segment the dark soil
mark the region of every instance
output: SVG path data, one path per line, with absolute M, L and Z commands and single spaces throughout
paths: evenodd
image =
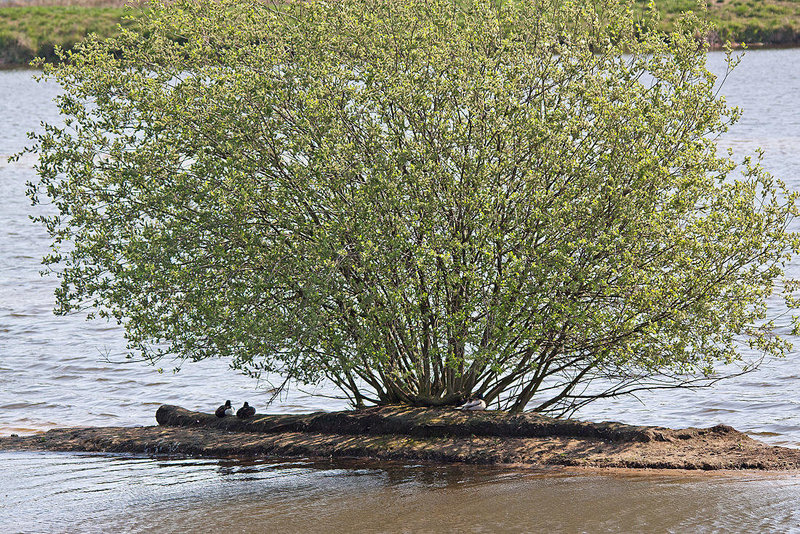
M 501 412 L 460 412 L 450 409 L 383 407 L 358 411 L 292 415 L 265 415 L 246 420 L 188 411 L 174 406 L 162 406 L 157 413 L 158 427 L 65 428 L 31 436 L 0 438 L 0 450 L 27 450 L 117 452 L 224 457 L 298 456 L 309 457 L 356 457 L 380 459 L 542 466 L 553 465 L 604 467 L 696 469 L 800 469 L 800 449 L 768 446 L 724 425 L 711 428 L 678 430 L 656 427 L 638 427 L 615 423 L 594 423 L 554 419 L 532 414 L 509 414 Z

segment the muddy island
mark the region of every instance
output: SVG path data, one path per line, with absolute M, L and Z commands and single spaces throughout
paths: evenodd
M 770 446 L 724 425 L 704 429 L 690 428 L 681 430 L 607 422 L 597 423 L 551 418 L 531 413 L 513 414 L 501 412 L 463 412 L 442 408 L 377 407 L 358 411 L 304 414 L 260 415 L 248 420 L 190 411 L 176 406 L 164 405 L 155 413 L 159 426 L 66 428 L 53 429 L 42 434 L 0 438 L 0 450 L 77 451 L 213 457 L 338 457 L 530 466 L 569 466 L 634 468 L 787 470 L 800 468 L 800 449 Z

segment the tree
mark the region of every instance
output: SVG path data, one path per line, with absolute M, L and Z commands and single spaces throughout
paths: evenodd
M 789 348 L 766 319 L 766 303 L 797 247 L 797 236 L 787 230 L 797 198 L 750 159 L 741 166 L 716 151 L 716 140 L 739 115 L 717 96 L 716 79 L 705 67 L 704 22 L 688 13 L 669 35 L 654 31 L 657 15 L 636 13 L 630 2 L 549 0 L 491 2 L 480 0 L 308 0 L 276 6 L 253 1 L 177 2 L 152 5 L 141 26 L 109 40 L 90 40 L 44 71 L 64 87 L 58 102 L 66 125 L 46 125 L 31 150 L 41 155 L 32 199 L 52 199 L 59 214 L 40 218 L 54 238 L 54 252 L 45 260 L 61 278 L 57 312 L 85 309 L 124 325 L 131 352 L 155 361 L 169 355 L 194 360 L 219 356 L 247 374 L 276 373 L 300 383 L 331 379 L 357 407 L 366 403 L 453 404 L 476 392 L 506 408 L 565 414 L 596 398 L 716 380 L 715 367 L 741 360 L 741 343 L 777 356 Z

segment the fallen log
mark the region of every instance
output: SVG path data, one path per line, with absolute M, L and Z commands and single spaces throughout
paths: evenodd
M 568 419 L 558 419 L 532 413 L 513 414 L 496 411 L 469 412 L 446 408 L 427 408 L 392 406 L 374 407 L 356 411 L 320 412 L 309 414 L 277 414 L 257 415 L 249 420 L 232 417 L 218 418 L 212 414 L 190 411 L 174 405 L 163 405 L 157 410 L 156 419 L 160 426 L 205 427 L 231 431 L 263 433 L 302 432 L 348 435 L 403 435 L 423 438 L 486 436 L 522 438 L 556 436 L 590 438 L 621 442 L 633 442 L 667 441 L 672 430 L 660 427 L 636 426 L 613 422 L 592 423 Z M 720 426 L 705 431 L 724 432 L 731 428 Z M 699 432 L 696 428 L 684 432 Z

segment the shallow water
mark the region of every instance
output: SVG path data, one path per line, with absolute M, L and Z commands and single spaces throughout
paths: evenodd
M 0 523 L 17 532 L 242 532 L 599 532 L 603 531 L 648 532 L 779 532 L 800 524 L 796 503 L 800 497 L 800 477 L 788 475 L 696 475 L 656 473 L 646 476 L 615 473 L 515 470 L 470 466 L 373 465 L 361 462 L 247 462 L 224 460 L 164 459 L 45 453 L 1 453 L 0 458 L 11 474 L 10 483 L 18 489 L 7 496 L 0 513 Z M 29 519 L 24 523 L 15 522 L 15 516 Z
M 0 532 L 91 532 L 95 531 L 182 532 L 203 526 L 208 531 L 486 531 L 705 531 L 784 531 L 800 527 L 797 515 L 800 477 L 788 476 L 687 477 L 683 475 L 631 476 L 496 470 L 485 468 L 294 462 L 262 463 L 25 453 L 0 453 L 4 478 Z M 34 178 L 32 157 L 8 164 L 6 158 L 27 144 L 25 133 L 43 121 L 58 121 L 52 99 L 58 88 L 33 82 L 29 71 L 0 71 L 0 356 L 0 434 L 39 431 L 58 425 L 153 425 L 156 406 L 166 402 L 208 411 L 228 397 L 238 404 L 245 400 L 265 412 L 265 390 L 216 360 L 187 365 L 175 375 L 168 361 L 163 374 L 141 363 L 121 363 L 125 345 L 120 329 L 110 324 L 52 315 L 54 278 L 38 276 L 40 257 L 47 252 L 48 238 L 43 229 L 30 223 L 25 182 Z M 785 360 L 765 362 L 757 372 L 708 390 L 662 392 L 594 404 L 578 414 L 579 418 L 684 427 L 726 423 L 771 443 L 800 447 L 800 357 L 796 351 Z M 800 50 L 752 51 L 722 89 L 730 102 L 745 109 L 743 119 L 722 142 L 744 154 L 760 146 L 766 150 L 765 168 L 800 190 L 800 70 Z M 296 392 L 268 409 L 274 413 L 342 409 L 343 401 Z M 712 69 L 722 71 L 722 54 L 710 54 Z M 800 276 L 800 265 L 792 265 L 791 272 Z

